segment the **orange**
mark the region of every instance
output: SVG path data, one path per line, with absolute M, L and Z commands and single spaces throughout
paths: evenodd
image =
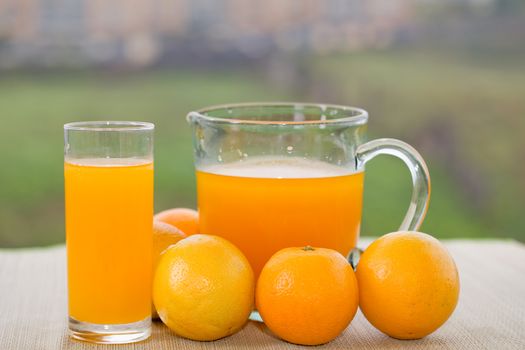
M 192 209 L 186 208 L 173 208 L 157 213 L 154 217 L 155 220 L 161 221 L 172 225 L 176 227 L 187 235 L 191 235 L 199 233 L 199 217 L 198 212 Z
M 170 246 L 176 243 L 187 236 L 184 233 L 176 227 L 172 225 L 159 221 L 154 221 L 153 226 L 153 267 L 155 268 L 162 253 Z
M 152 260 L 153 274 L 154 274 L 157 264 L 163 252 L 170 246 L 176 243 L 187 236 L 177 228 L 169 224 L 162 222 L 158 221 L 154 221 L 153 226 L 153 249 Z M 154 306 L 152 308 L 152 318 L 157 320 L 158 315 Z
M 177 335 L 194 340 L 209 341 L 225 337 L 234 333 L 241 329 L 246 322 L 253 308 L 254 300 L 254 274 L 248 261 L 238 248 L 226 240 L 217 236 L 196 234 L 182 240 L 167 249 L 163 254 L 157 267 L 154 279 L 153 292 L 154 304 L 162 321 Z
M 274 334 L 289 342 L 304 345 L 316 345 L 326 343 L 338 336 L 349 324 L 355 315 L 358 305 L 358 287 L 354 272 L 344 257 L 339 252 L 330 249 L 306 247 L 302 248 L 294 247 L 281 250 L 274 254 L 262 269 L 256 288 L 256 302 L 257 308 L 264 322 Z
M 446 249 L 438 240 L 427 234 L 416 232 L 395 232 L 383 236 L 372 243 L 364 252 L 357 266 L 356 274 L 360 290 L 360 308 L 370 323 L 385 334 L 398 339 L 416 339 L 421 338 L 435 331 L 449 318 L 456 306 L 460 289 L 458 272 L 453 259 Z

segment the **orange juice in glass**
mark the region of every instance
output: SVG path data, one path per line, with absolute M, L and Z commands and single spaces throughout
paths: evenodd
M 80 122 L 65 124 L 65 162 L 64 166 L 65 188 L 66 235 L 68 262 L 68 283 L 69 325 L 70 333 L 74 338 L 99 343 L 127 343 L 145 339 L 151 334 L 151 271 L 153 196 L 153 125 L 149 123 L 129 122 Z
M 413 192 L 409 209 L 401 226 L 402 230 L 416 230 L 421 224 L 427 209 L 430 190 L 430 181 L 424 160 L 412 147 L 401 141 L 393 139 L 379 139 L 366 142 L 367 112 L 362 109 L 344 106 L 298 103 L 253 103 L 216 106 L 189 113 L 187 118 L 193 128 L 195 160 L 200 227 L 202 233 L 220 235 L 237 245 L 246 255 L 257 275 L 271 255 L 286 247 L 307 245 L 332 248 L 347 256 L 357 244 L 361 219 L 364 172 L 364 164 L 378 154 L 394 155 L 404 161 L 411 171 L 413 182 Z

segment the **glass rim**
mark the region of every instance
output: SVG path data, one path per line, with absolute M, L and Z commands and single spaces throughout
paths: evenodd
M 188 113 L 187 118 L 189 121 L 194 117 L 216 123 L 232 124 L 267 125 L 297 125 L 342 124 L 348 123 L 358 125 L 365 124 L 368 120 L 368 112 L 361 108 L 335 104 L 314 103 L 292 102 L 250 102 L 246 103 L 238 103 L 214 105 L 202 108 Z M 267 108 L 274 107 L 289 107 L 293 109 L 305 108 L 334 109 L 349 112 L 358 113 L 355 115 L 348 115 L 331 119 L 323 119 L 296 121 L 290 120 L 275 120 L 275 121 L 217 117 L 207 115 L 204 113 L 224 109 L 255 108 L 257 107 Z
M 155 126 L 154 124 L 149 122 L 131 121 L 82 121 L 78 122 L 72 122 L 64 124 L 64 130 L 69 131 L 69 130 L 76 131 L 139 131 L 143 131 L 154 130 Z

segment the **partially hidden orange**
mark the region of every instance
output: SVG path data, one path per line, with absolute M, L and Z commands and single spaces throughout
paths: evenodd
M 446 321 L 455 309 L 459 295 L 459 275 L 453 258 L 442 244 L 435 238 L 427 234 L 416 232 L 395 232 L 383 236 L 376 240 L 365 250 L 358 263 L 356 273 L 360 290 L 360 308 L 370 323 L 385 334 L 397 339 L 416 339 L 421 338 L 435 331 Z
M 177 335 L 194 340 L 209 341 L 223 338 L 240 330 L 247 321 L 254 305 L 254 276 L 251 266 L 246 258 L 238 248 L 228 241 L 218 236 L 196 234 L 182 240 L 167 249 L 162 255 L 155 273 L 153 289 L 153 297 L 155 306 L 162 321 Z
M 199 233 L 199 216 L 197 211 L 192 209 L 186 208 L 173 208 L 162 211 L 158 213 L 154 216 L 154 220 L 155 220 L 167 223 L 176 227 L 183 232 L 188 236 Z
M 283 249 L 273 255 L 263 268 L 257 283 L 256 292 L 256 306 L 264 322 L 275 335 L 289 342 L 304 345 L 316 345 L 326 343 L 337 337 L 347 327 L 354 317 L 358 306 L 358 288 L 356 278 L 353 270 L 345 258 L 338 252 L 330 249 L 306 247 L 300 248 L 296 247 Z
M 153 226 L 153 249 L 152 258 L 153 276 L 157 265 L 160 258 L 163 252 L 170 246 L 176 243 L 182 239 L 186 237 L 186 236 L 182 231 L 175 227 L 169 224 L 162 222 L 158 221 L 154 221 Z M 154 306 L 152 306 L 152 318 L 157 320 L 158 315 Z

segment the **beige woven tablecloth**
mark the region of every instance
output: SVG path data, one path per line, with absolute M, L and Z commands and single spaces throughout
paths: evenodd
M 525 349 L 525 245 L 511 241 L 477 241 L 456 240 L 444 241 L 456 260 L 460 272 L 461 284 L 461 297 L 456 311 L 446 324 L 432 335 L 418 341 L 401 341 L 390 338 L 375 330 L 360 312 L 342 335 L 330 343 L 316 348 L 339 349 L 435 349 Z M 172 334 L 160 323 L 155 323 L 152 337 L 145 342 L 127 345 L 94 345 L 72 340 L 67 336 L 66 307 L 65 248 L 57 247 L 19 250 L 0 250 L 0 349 L 118 349 L 242 349 L 246 348 L 277 349 L 305 348 L 281 341 L 272 336 L 262 323 L 249 322 L 243 330 L 232 336 L 215 342 L 196 342 L 183 339 Z

